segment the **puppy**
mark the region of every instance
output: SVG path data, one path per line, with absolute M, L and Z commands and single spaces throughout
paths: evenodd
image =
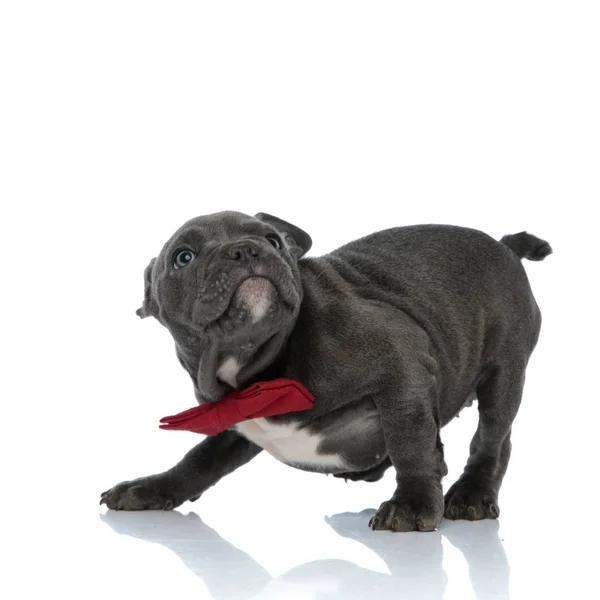
M 528 360 L 538 340 L 542 319 L 520 259 L 541 260 L 553 251 L 547 242 L 525 232 L 506 236 L 499 242 L 479 231 L 454 226 L 426 225 L 388 229 L 354 241 L 322 257 L 303 257 L 311 246 L 311 237 L 298 227 L 266 213 L 250 216 L 230 211 L 191 219 L 176 232 L 145 270 L 145 299 L 137 315 L 157 318 L 173 335 L 179 360 L 192 379 L 198 404 L 207 405 L 254 384 L 284 378 L 300 383 L 315 397 L 312 409 L 246 420 L 201 441 L 177 465 L 163 473 L 122 483 L 103 493 L 100 502 L 115 510 L 171 509 L 188 500 L 195 501 L 212 485 L 265 450 L 289 466 L 355 480 L 378 481 L 390 466 L 396 471 L 397 488 L 390 500 L 384 502 L 369 524 L 374 530 L 431 531 L 443 518 L 473 520 L 499 517 L 498 494 L 511 455 L 511 427 L 519 408 Z M 447 472 L 439 430 L 477 398 L 479 419 L 464 472 L 443 497 L 441 480 Z

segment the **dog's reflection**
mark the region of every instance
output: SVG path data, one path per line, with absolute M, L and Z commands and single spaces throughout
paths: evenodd
M 118 533 L 161 544 L 176 553 L 188 568 L 203 580 L 215 600 L 264 600 L 272 598 L 359 599 L 375 597 L 379 600 L 390 598 L 423 598 L 429 600 L 442 600 L 448 579 L 442 567 L 442 536 L 461 551 L 468 563 L 471 581 L 477 600 L 508 598 L 509 567 L 498 533 L 498 521 L 464 522 L 444 522 L 440 530 L 432 533 L 393 534 L 384 532 L 373 532 L 365 525 L 374 511 L 337 514 L 325 520 L 340 535 L 364 544 L 383 559 L 390 574 L 373 571 L 344 560 L 319 560 L 297 566 L 276 578 L 272 578 L 266 570 L 249 556 L 222 538 L 194 513 L 183 515 L 176 511 L 145 513 L 108 512 L 100 518 Z

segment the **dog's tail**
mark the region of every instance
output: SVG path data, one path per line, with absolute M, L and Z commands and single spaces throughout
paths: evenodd
M 519 233 L 506 235 L 501 238 L 500 242 L 506 244 L 520 259 L 524 258 L 535 261 L 540 261 L 553 252 L 550 243 L 524 231 Z

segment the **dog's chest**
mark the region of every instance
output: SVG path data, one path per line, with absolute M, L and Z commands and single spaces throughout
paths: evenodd
M 323 440 L 319 434 L 311 433 L 305 429 L 300 429 L 295 425 L 273 423 L 263 418 L 259 418 L 236 424 L 237 431 L 248 439 L 262 448 L 277 459 L 287 464 L 299 466 L 306 466 L 312 469 L 325 471 L 341 469 L 345 467 L 344 461 L 339 454 L 325 454 L 320 452 L 319 448 Z

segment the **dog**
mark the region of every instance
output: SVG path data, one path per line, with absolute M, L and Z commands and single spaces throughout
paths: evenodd
M 177 358 L 192 380 L 198 405 L 208 405 L 257 382 L 288 378 L 303 385 L 314 397 L 312 409 L 247 420 L 204 439 L 167 472 L 120 483 L 101 495 L 101 503 L 114 510 L 172 509 L 186 501 L 194 501 L 226 475 L 250 461 L 263 450 L 292 467 L 359 481 L 378 481 L 390 466 L 396 471 L 397 488 L 390 500 L 384 502 L 368 524 L 375 530 L 432 531 L 445 518 L 474 520 L 499 517 L 498 495 L 511 453 L 511 427 L 520 405 L 527 363 L 540 335 L 541 315 L 520 259 L 542 260 L 553 251 L 547 242 L 526 232 L 505 236 L 499 241 L 475 229 L 446 225 L 416 225 L 388 229 L 359 239 L 321 257 L 305 257 L 313 242 L 303 229 L 264 212 L 254 216 L 228 211 L 195 218 L 182 225 L 145 269 L 145 297 L 138 316 L 156 318 L 174 336 Z M 464 472 L 443 496 L 441 479 L 447 474 L 440 429 L 477 398 L 479 419 Z

